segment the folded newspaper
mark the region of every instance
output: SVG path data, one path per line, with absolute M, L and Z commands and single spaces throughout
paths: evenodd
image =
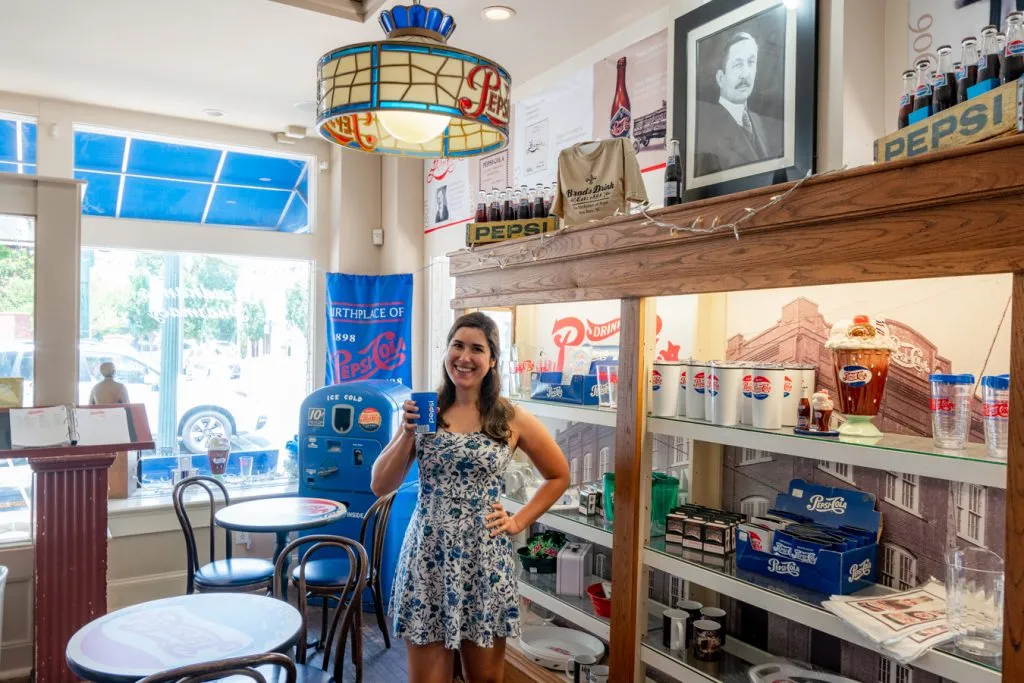
M 914 590 L 885 595 L 866 597 L 834 596 L 822 605 L 880 647 L 885 654 L 902 663 L 907 663 L 922 655 L 930 648 L 952 639 L 953 635 L 948 624 L 945 586 L 933 578 Z

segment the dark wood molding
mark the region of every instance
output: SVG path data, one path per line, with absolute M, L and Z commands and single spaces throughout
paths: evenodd
M 565 683 L 565 677 L 541 667 L 530 660 L 527 656 L 509 646 L 506 650 L 506 663 L 504 675 L 504 683 Z
M 784 202 L 745 223 L 739 241 L 728 231 L 707 235 L 684 233 L 672 237 L 670 230 L 646 224 L 643 216 L 622 217 L 547 238 L 532 238 L 451 254 L 451 273 L 456 279 L 454 307 L 523 304 L 669 295 L 1006 272 L 1024 270 L 1024 164 L 1024 136 L 1014 136 L 901 161 L 861 167 L 809 179 Z M 747 207 L 759 207 L 790 186 L 780 185 L 654 211 L 660 220 L 686 226 L 701 215 L 706 227 L 717 215 L 722 222 L 742 217 Z
M 1003 681 L 1024 680 L 1024 551 L 1024 441 L 1024 422 L 1021 418 L 1021 408 L 1024 404 L 1024 272 L 1015 272 L 1013 278 L 1010 359 L 1010 398 L 1011 414 L 1009 426 L 1005 532 L 1006 536 L 1003 656 Z

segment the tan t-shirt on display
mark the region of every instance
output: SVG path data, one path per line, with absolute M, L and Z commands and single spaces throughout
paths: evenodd
M 576 226 L 611 216 L 617 212 L 626 214 L 630 201 L 644 204 L 648 199 L 635 153 L 628 139 L 619 138 L 597 142 L 580 143 L 560 151 L 558 163 L 558 191 L 551 211 L 563 219 L 566 226 Z

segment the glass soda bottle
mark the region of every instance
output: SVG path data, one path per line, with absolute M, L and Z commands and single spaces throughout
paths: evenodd
M 482 190 L 478 194 L 478 201 L 476 209 L 475 222 L 487 222 L 488 218 L 488 194 Z
M 916 81 L 914 101 L 914 111 L 930 107 L 932 98 L 932 73 L 930 67 L 930 61 L 926 58 L 922 58 L 915 63 L 916 77 Z
M 671 152 L 667 162 L 665 178 L 664 206 L 672 206 L 681 204 L 681 162 L 679 141 L 676 139 L 671 139 Z
M 1024 12 L 1014 11 L 1007 16 L 1006 25 L 1006 42 L 1003 53 L 1003 60 L 1002 79 L 1004 83 L 1016 81 L 1024 74 Z
M 533 198 L 532 214 L 531 218 L 544 218 L 548 216 L 545 206 L 545 191 L 542 183 L 538 183 L 535 188 Z
M 989 25 L 982 30 L 981 49 L 981 55 L 979 59 L 977 80 L 980 83 L 990 79 L 1000 80 L 1000 65 L 997 26 Z
M 957 74 L 957 103 L 967 102 L 967 90 L 977 83 L 980 57 L 978 50 L 978 43 L 976 37 L 970 36 L 962 40 L 961 69 Z
M 909 115 L 914 109 L 914 93 L 916 86 L 916 73 L 912 70 L 908 70 L 903 73 L 904 92 L 900 99 L 900 106 L 898 116 L 898 129 L 905 128 L 909 123 Z
M 507 187 L 502 194 L 501 220 L 506 221 L 515 220 L 515 211 L 513 207 L 513 191 L 511 187 Z
M 940 112 L 956 104 L 956 82 L 952 62 L 952 47 L 948 45 L 943 45 L 937 48 L 938 60 L 938 66 L 933 83 L 932 114 Z
M 495 190 L 488 193 L 488 219 L 490 222 L 501 221 L 501 201 L 500 192 Z
M 526 185 L 522 185 L 518 193 L 519 196 L 517 204 L 517 218 L 520 220 L 526 220 L 531 218 L 530 199 L 530 195 L 528 187 Z
M 544 196 L 545 216 L 551 216 L 551 209 L 553 201 L 555 189 L 550 185 L 544 187 Z

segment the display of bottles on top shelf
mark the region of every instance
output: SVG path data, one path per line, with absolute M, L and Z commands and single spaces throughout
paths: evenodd
M 508 187 L 503 190 L 494 189 L 490 191 L 481 190 L 478 195 L 478 202 L 474 219 L 478 223 L 543 218 L 549 216 L 553 195 L 553 187 L 538 184 L 532 189 L 523 184 L 518 190 Z

